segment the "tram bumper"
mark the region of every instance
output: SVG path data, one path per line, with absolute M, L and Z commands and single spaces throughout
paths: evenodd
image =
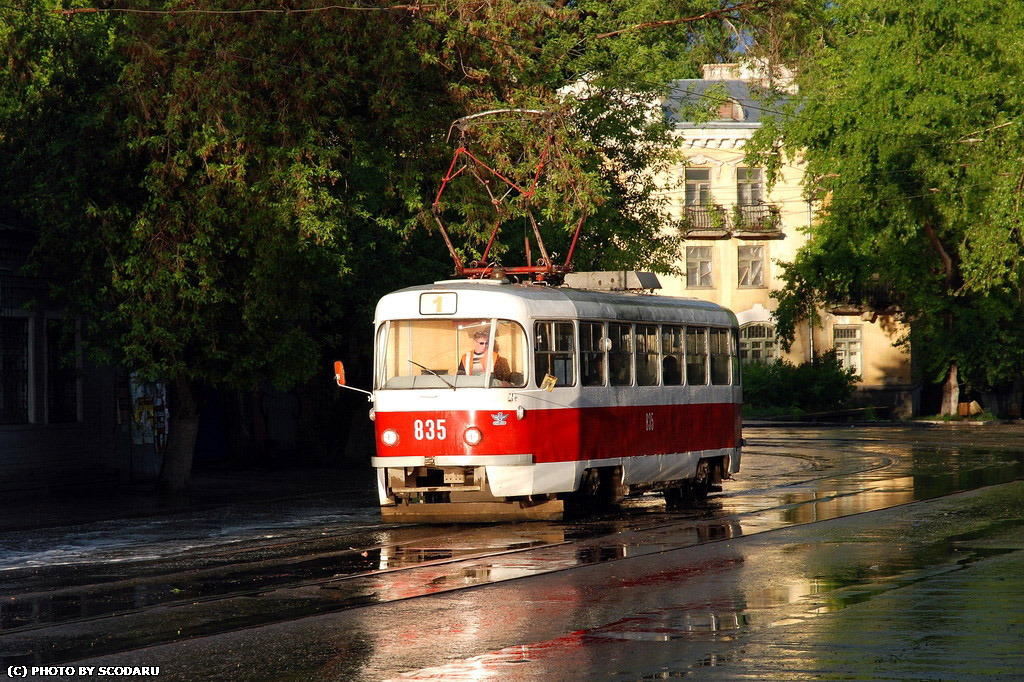
M 374 457 L 372 461 L 378 472 L 377 478 L 382 517 L 386 521 L 411 522 L 497 522 L 515 520 L 556 520 L 563 517 L 564 504 L 555 494 L 573 490 L 575 466 L 535 464 L 532 454 L 512 454 L 507 455 L 411 457 Z M 556 476 L 547 470 L 553 467 L 565 471 Z
M 410 503 L 404 502 L 381 507 L 382 519 L 387 522 L 434 523 L 488 523 L 524 520 L 562 520 L 564 512 L 564 502 L 559 499 L 538 501 L 521 500 L 486 502 Z

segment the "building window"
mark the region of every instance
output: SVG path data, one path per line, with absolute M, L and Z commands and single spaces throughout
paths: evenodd
M 704 206 L 711 204 L 710 183 L 710 168 L 688 168 L 684 168 L 685 200 L 686 206 Z
M 77 354 L 76 331 L 69 329 L 61 319 L 51 318 L 46 320 L 46 385 L 47 419 L 48 423 L 69 423 L 78 421 L 78 405 L 79 383 L 77 365 Z
M 712 246 L 687 246 L 686 251 L 686 275 L 688 288 L 713 286 L 712 269 Z
M 738 285 L 742 287 L 764 287 L 764 277 L 765 247 L 760 245 L 754 246 L 739 246 L 737 254 L 738 260 Z
M 740 328 L 739 349 L 741 363 L 746 364 L 758 362 L 765 363 L 771 363 L 779 358 L 779 348 L 774 326 L 766 323 L 751 323 Z
M 0 319 L 0 424 L 23 424 L 29 422 L 29 322 L 27 318 L 8 317 Z
M 546 374 L 555 377 L 557 387 L 574 386 L 575 346 L 573 323 L 569 322 L 536 322 L 536 342 L 535 359 L 536 381 L 538 386 L 542 385 Z
M 835 326 L 833 330 L 833 345 L 838 359 L 844 369 L 852 369 L 858 378 L 862 373 L 862 339 L 860 326 Z
M 764 201 L 764 182 L 763 178 L 764 174 L 762 168 L 755 168 L 739 167 L 737 170 L 737 190 L 738 204 L 742 206 L 759 204 Z

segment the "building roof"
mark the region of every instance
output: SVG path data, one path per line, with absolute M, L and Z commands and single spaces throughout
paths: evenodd
M 672 82 L 669 94 L 662 102 L 662 109 L 667 121 L 678 127 L 717 128 L 743 128 L 747 129 L 760 127 L 761 119 L 772 115 L 788 101 L 788 97 L 782 95 L 773 100 L 764 97 L 765 90 L 756 85 L 740 80 L 681 79 Z M 709 95 L 705 98 L 705 92 L 718 91 L 723 88 L 728 99 L 738 107 L 733 116 L 714 119 L 703 123 L 697 124 L 682 119 L 680 115 L 681 110 L 699 103 L 705 99 L 709 107 L 715 104 L 718 99 Z

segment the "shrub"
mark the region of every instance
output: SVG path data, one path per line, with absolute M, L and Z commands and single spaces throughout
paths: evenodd
M 743 376 L 745 403 L 761 408 L 797 408 L 811 412 L 836 409 L 844 406 L 853 394 L 856 378 L 853 370 L 844 370 L 833 349 L 807 362 L 796 366 L 784 360 L 778 360 L 773 363 L 755 363 L 745 366 Z

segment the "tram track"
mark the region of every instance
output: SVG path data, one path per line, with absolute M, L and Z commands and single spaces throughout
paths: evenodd
M 368 544 L 348 533 L 268 544 L 250 544 L 246 546 L 152 560 L 113 564 L 107 563 L 65 566 L 55 571 L 40 572 L 36 567 L 3 572 L 0 596 L 8 598 L 0 620 L 0 637 L 20 629 L 82 620 L 68 615 L 68 608 L 50 609 L 42 601 L 80 604 L 81 610 L 100 616 L 131 611 L 120 606 L 131 599 L 138 610 L 156 606 L 198 602 L 336 580 L 425 565 L 492 556 L 553 543 L 540 538 L 548 536 L 581 540 L 619 532 L 624 526 L 632 530 L 648 530 L 693 516 L 693 512 L 660 512 L 651 520 L 649 510 L 627 509 L 612 514 L 566 523 L 515 524 L 507 526 L 467 527 L 384 525 L 371 529 L 371 535 L 412 533 L 412 538 L 381 544 Z M 477 545 L 493 541 L 495 527 L 509 529 L 497 549 L 488 551 Z M 22 612 L 30 612 L 33 625 L 18 615 L 18 604 L 26 605 Z M 110 570 L 130 573 L 127 577 L 112 577 Z M 486 537 L 474 545 L 475 535 Z
M 757 442 L 747 452 L 747 456 L 811 462 L 811 470 L 784 466 L 768 486 L 730 488 L 695 510 L 671 513 L 648 499 L 613 516 L 599 516 L 573 522 L 517 524 L 471 528 L 380 526 L 348 533 L 226 548 L 208 547 L 200 557 L 177 557 L 116 568 L 131 575 L 113 580 L 55 584 L 40 572 L 32 580 L 25 576 L 18 594 L 12 594 L 9 579 L 0 586 L 4 606 L 0 613 L 0 659 L 9 663 L 53 664 L 271 624 L 324 613 L 379 604 L 638 556 L 645 553 L 674 551 L 705 542 L 728 539 L 793 524 L 782 517 L 809 506 L 833 505 L 845 498 L 876 494 L 880 484 L 907 473 L 899 455 L 883 458 L 855 447 L 841 460 L 811 452 L 776 450 Z M 355 537 L 412 534 L 403 542 L 352 543 Z M 818 491 L 805 499 L 792 498 L 792 490 L 801 486 Z M 11 602 L 28 605 L 26 619 L 19 620 Z M 110 598 L 114 593 L 137 597 L 132 603 Z M 752 507 L 733 503 L 742 498 L 757 499 Z M 68 571 L 65 578 L 82 577 L 80 572 Z M 102 566 L 85 572 L 102 575 Z

